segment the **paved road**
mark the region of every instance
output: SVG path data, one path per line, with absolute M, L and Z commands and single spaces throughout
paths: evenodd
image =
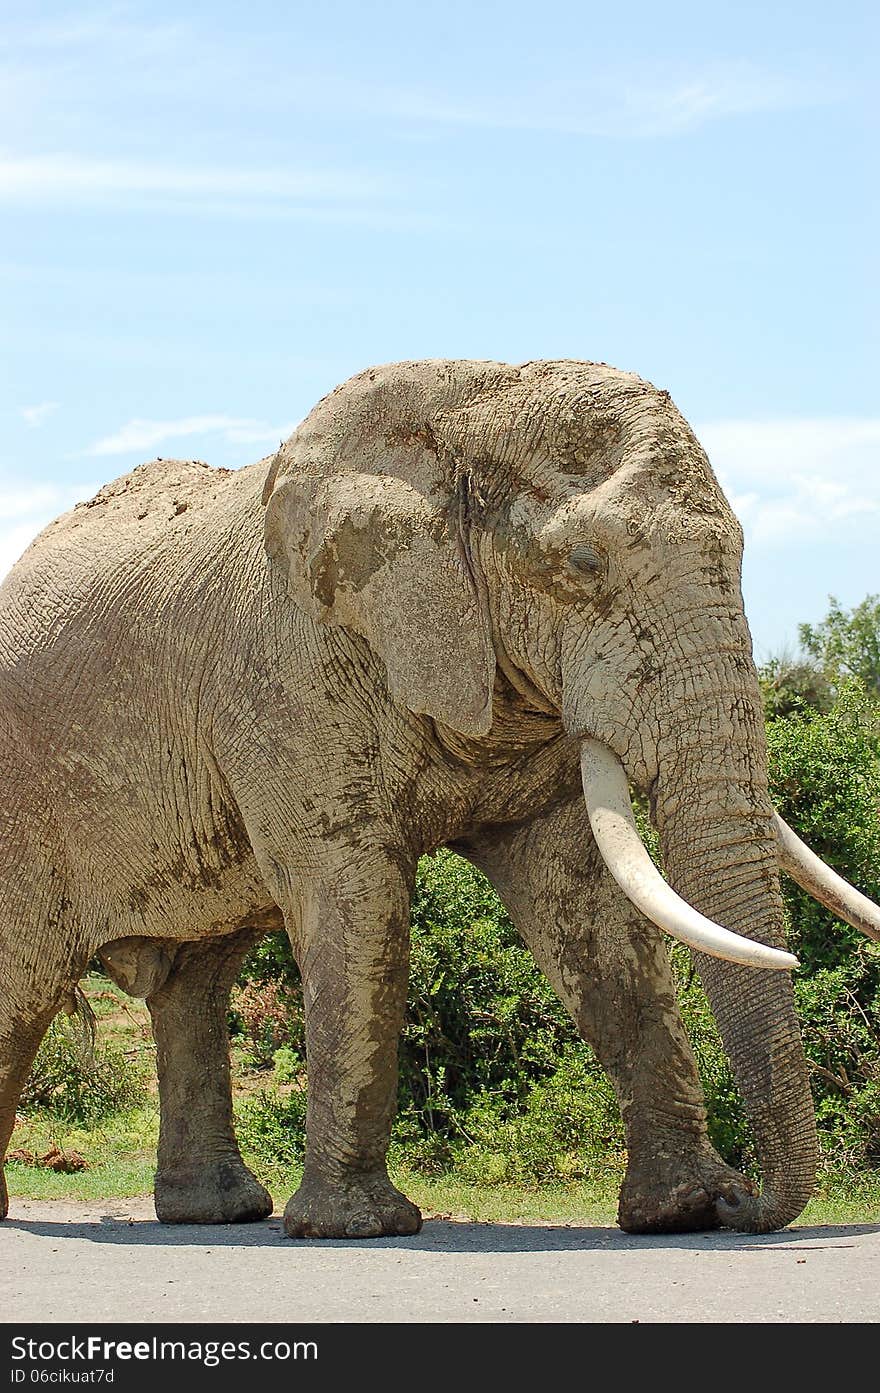
M 174 1321 L 649 1322 L 876 1322 L 880 1316 L 880 1225 L 805 1227 L 765 1236 L 722 1234 L 639 1238 L 610 1229 L 430 1220 L 417 1238 L 297 1243 L 283 1239 L 278 1216 L 255 1226 L 159 1226 L 148 1199 L 84 1204 L 14 1201 L 9 1219 L 0 1225 L 0 1318 L 4 1321 Z

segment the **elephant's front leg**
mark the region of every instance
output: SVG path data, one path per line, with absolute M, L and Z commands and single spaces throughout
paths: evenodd
M 246 929 L 219 939 L 186 943 L 178 949 L 166 980 L 147 997 L 156 1042 L 161 1114 L 155 1201 L 157 1215 L 161 1222 L 218 1223 L 260 1220 L 272 1212 L 274 1200 L 243 1163 L 234 1134 L 226 1018 L 230 990 L 246 954 L 261 932 Z
M 367 1237 L 416 1233 L 422 1225 L 420 1211 L 390 1183 L 385 1160 L 396 1105 L 398 1036 L 403 1022 L 408 981 L 410 880 L 396 864 L 380 856 L 366 856 L 355 866 L 343 867 L 306 889 L 300 918 L 291 935 L 303 978 L 308 1078 L 307 1141 L 302 1183 L 285 1210 L 285 1230 L 290 1237 Z
M 608 874 L 596 849 L 581 798 L 518 829 L 498 829 L 462 850 L 490 877 L 537 960 L 612 1080 L 622 1110 L 629 1161 L 620 1199 L 618 1221 L 631 1232 L 689 1231 L 718 1227 L 715 1198 L 739 1194 L 751 1184 L 722 1162 L 708 1140 L 703 1096 L 693 1054 L 679 1015 L 668 955 L 660 932 L 631 906 Z

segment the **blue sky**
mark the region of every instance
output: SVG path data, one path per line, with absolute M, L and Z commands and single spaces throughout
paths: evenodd
M 746 529 L 745 600 L 759 658 L 796 638 L 797 621 L 821 618 L 830 592 L 849 605 L 880 589 L 880 410 L 876 394 L 880 281 L 877 256 L 878 8 L 872 3 L 567 3 L 347 3 L 153 3 L 0 5 L 0 416 L 0 574 L 45 521 L 145 458 L 180 455 L 235 466 L 266 455 L 326 390 L 368 364 L 412 357 L 604 359 L 665 386 L 696 429 Z

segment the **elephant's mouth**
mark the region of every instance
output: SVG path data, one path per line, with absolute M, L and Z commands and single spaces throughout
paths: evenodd
M 735 933 L 708 919 L 679 896 L 657 870 L 642 842 L 633 817 L 626 776 L 619 758 L 607 745 L 592 739 L 582 741 L 581 767 L 585 800 L 595 841 L 611 875 L 637 909 L 665 931 L 707 955 L 746 965 L 786 971 L 799 965 L 795 956 Z M 774 811 L 773 815 L 780 865 L 799 885 L 844 921 L 880 941 L 880 909 L 817 857 Z
M 493 624 L 493 643 L 497 667 L 512 690 L 518 694 L 527 707 L 543 714 L 560 717 L 560 707 L 549 699 L 527 674 L 513 662 L 505 647 L 502 633 L 499 626 Z

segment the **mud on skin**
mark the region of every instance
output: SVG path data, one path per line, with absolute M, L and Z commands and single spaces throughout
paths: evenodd
M 385 1167 L 407 981 L 409 904 L 419 855 L 450 844 L 484 870 L 614 1084 L 625 1122 L 629 1159 L 619 1218 L 628 1231 L 779 1227 L 798 1215 L 813 1187 L 816 1131 L 788 973 L 696 954 L 752 1122 L 762 1173 L 760 1192 L 712 1152 L 694 1059 L 679 1017 L 666 950 L 651 907 L 636 909 L 592 832 L 579 772 L 582 741 L 611 751 L 619 777 L 649 794 L 670 884 L 691 906 L 741 939 L 783 947 L 777 832 L 768 792 L 761 706 L 740 590 L 741 532 L 695 436 L 664 391 L 600 363 L 433 361 L 369 369 L 326 396 L 275 456 L 232 473 L 185 460 L 145 463 L 47 527 L 0 586 L 0 1038 L 0 1152 L 10 1139 L 18 1096 L 47 1026 L 96 952 L 119 985 L 148 999 L 156 1042 L 162 1116 L 155 1204 L 164 1222 L 235 1222 L 263 1218 L 272 1201 L 241 1160 L 233 1131 L 225 1018 L 230 987 L 250 944 L 284 924 L 303 974 L 309 1083 L 306 1174 L 285 1215 L 288 1235 L 350 1238 L 417 1231 L 419 1211 L 390 1184 Z M 673 922 L 690 922 L 676 899 Z

